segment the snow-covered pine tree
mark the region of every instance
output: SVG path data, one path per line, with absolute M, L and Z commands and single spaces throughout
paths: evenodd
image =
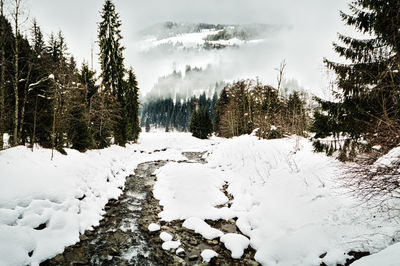
M 338 99 L 332 102 L 319 100 L 323 111 L 327 111 L 327 115 L 318 114 L 317 118 L 330 122 L 334 127 L 330 128 L 331 133 L 345 133 L 353 143 L 362 138 L 370 139 L 372 144 L 376 142 L 389 148 L 398 144 L 400 110 L 399 106 L 400 96 L 400 2 L 396 0 L 354 0 L 350 5 L 351 14 L 341 13 L 342 18 L 346 24 L 353 27 L 359 32 L 367 36 L 363 38 L 356 38 L 339 34 L 339 38 L 342 44 L 334 44 L 335 51 L 342 57 L 346 59 L 351 63 L 343 64 L 325 60 L 326 65 L 337 74 L 337 84 L 338 90 L 335 94 Z M 313 125 L 322 124 L 317 121 Z

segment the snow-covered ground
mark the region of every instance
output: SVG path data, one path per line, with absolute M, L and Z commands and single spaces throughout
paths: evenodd
M 253 136 L 243 136 L 228 140 L 217 138 L 206 140 L 196 139 L 185 133 L 158 133 L 142 133 L 138 144 L 129 145 L 125 148 L 114 146 L 107 149 L 89 151 L 83 154 L 70 149 L 67 156 L 56 153 L 54 160 L 50 160 L 50 149 L 37 149 L 33 152 L 25 147 L 16 147 L 0 152 L 0 265 L 34 265 L 63 251 L 65 247 L 79 241 L 79 234 L 98 224 L 104 212 L 103 208 L 109 199 L 116 198 L 121 194 L 126 176 L 130 175 L 139 163 L 163 159 L 183 160 L 182 151 L 206 151 L 207 164 L 170 162 L 157 171 L 158 179 L 154 187 L 154 194 L 164 206 L 159 218 L 167 221 L 176 220 L 185 220 L 183 226 L 199 233 L 208 239 L 220 239 L 231 252 L 234 258 L 240 258 L 245 248 L 250 245 L 257 251 L 255 259 L 264 265 L 319 265 L 322 261 L 329 265 L 343 263 L 346 258 L 344 254 L 352 250 L 361 251 L 381 252 L 361 260 L 358 265 L 396 265 L 389 258 L 397 259 L 400 252 L 398 244 L 388 247 L 399 240 L 399 225 L 376 212 L 365 208 L 346 194 L 340 183 L 339 175 L 343 165 L 323 154 L 313 154 L 311 144 L 306 140 L 301 141 L 301 150 L 294 154 L 295 139 L 259 140 Z M 235 217 L 241 234 L 225 234 L 207 224 L 205 220 L 229 219 Z M 180 242 L 165 238 L 164 246 L 166 250 L 179 248 Z M 205 262 L 218 254 L 206 249 L 202 255 Z M 224 186 L 234 199 L 230 202 L 222 190 Z
M 138 164 L 148 161 L 172 159 L 177 160 L 187 159 L 180 154 L 187 149 L 192 150 L 202 150 L 219 140 L 200 141 L 192 138 L 190 134 L 178 133 L 150 133 L 141 135 L 139 144 L 129 145 L 125 148 L 115 146 L 102 150 L 96 150 L 80 153 L 74 150 L 67 150 L 67 157 L 56 152 L 52 162 L 50 149 L 35 149 L 34 152 L 23 146 L 13 148 L 0 152 L 0 265 L 19 265 L 36 264 L 63 251 L 66 246 L 71 245 L 79 241 L 79 234 L 97 225 L 102 218 L 103 208 L 109 199 L 118 197 L 121 193 L 127 176 L 131 175 Z
M 322 154 L 312 153 L 312 144 L 303 138 L 300 151 L 294 153 L 295 139 L 259 140 L 253 136 L 241 136 L 221 143 L 213 147 L 206 156 L 207 164 L 181 164 L 171 163 L 158 170 L 158 179 L 154 188 L 154 196 L 159 199 L 164 210 L 158 216 L 163 220 L 185 220 L 183 226 L 201 234 L 208 239 L 219 238 L 232 253 L 232 257 L 240 258 L 249 244 L 257 251 L 255 259 L 264 265 L 319 265 L 323 262 L 328 265 L 335 265 L 346 261 L 346 254 L 351 251 L 367 251 L 376 252 L 400 240 L 398 232 L 399 226 L 395 221 L 387 221 L 387 217 L 366 208 L 351 197 L 340 185 L 340 171 L 344 165 Z M 221 236 L 221 232 L 205 223 L 204 220 L 228 219 L 233 217 L 238 218 L 236 223 L 243 235 L 229 234 Z M 234 197 L 230 206 L 220 207 L 229 200 L 221 190 L 224 184 L 228 185 L 227 192 Z
M 145 51 L 151 48 L 167 44 L 174 45 L 179 45 L 183 48 L 199 48 L 207 42 L 211 44 L 217 45 L 232 46 L 236 45 L 239 46 L 247 44 L 253 44 L 263 42 L 266 40 L 262 39 L 256 39 L 247 41 L 236 38 L 232 38 L 228 40 L 221 39 L 221 40 L 210 41 L 206 40 L 207 36 L 214 35 L 219 33 L 223 30 L 211 29 L 203 29 L 202 31 L 198 32 L 183 33 L 176 36 L 160 39 L 153 36 L 149 37 L 141 42 L 139 46 L 142 51 Z

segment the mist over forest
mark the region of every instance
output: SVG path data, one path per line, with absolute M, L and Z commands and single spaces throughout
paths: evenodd
M 133 56 L 138 67 L 136 71 L 140 77 L 139 84 L 142 89 L 142 101 L 159 98 L 175 98 L 177 94 L 181 97 L 197 96 L 204 92 L 211 98 L 213 93 L 222 89 L 220 85 L 242 79 L 259 79 L 273 86 L 276 86 L 277 69 L 284 58 L 275 51 L 283 49 L 280 40 L 292 31 L 292 27 L 287 25 L 259 24 L 220 24 L 198 23 L 169 22 L 158 23 L 140 30 L 137 34 L 138 41 L 128 56 Z M 282 82 L 293 90 L 305 90 L 290 72 L 291 66 L 289 61 L 289 71 Z M 215 83 L 220 84 L 216 89 Z M 148 70 L 142 72 L 142 68 Z

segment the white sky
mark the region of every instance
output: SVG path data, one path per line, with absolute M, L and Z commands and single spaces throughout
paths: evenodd
M 326 80 L 324 67 L 322 61 L 323 57 L 335 57 L 331 43 L 336 40 L 336 32 L 343 32 L 344 27 L 339 15 L 339 10 L 346 10 L 350 0 L 195 0 L 113 0 L 123 23 L 122 32 L 128 55 L 132 53 L 129 49 L 134 49 L 135 33 L 139 30 L 154 23 L 168 21 L 222 23 L 252 23 L 285 24 L 293 27 L 289 35 L 282 39 L 281 60 L 286 59 L 288 66 L 287 71 L 289 76 L 296 78 L 303 86 L 315 88 L 325 86 Z M 61 29 L 65 35 L 69 50 L 76 58 L 78 62 L 90 59 L 90 51 L 91 43 L 97 39 L 97 23 L 100 18 L 99 13 L 105 1 L 97 0 L 25 0 L 26 7 L 30 9 L 30 18 L 36 17 L 45 33 L 55 32 Z M 126 56 L 125 63 L 139 69 L 138 62 L 134 62 L 134 57 Z M 137 73 L 140 83 L 140 73 L 147 71 L 142 69 Z M 274 62 L 275 66 L 279 66 L 279 62 Z M 146 88 L 151 85 L 146 83 Z M 275 50 L 275 54 L 280 52 Z

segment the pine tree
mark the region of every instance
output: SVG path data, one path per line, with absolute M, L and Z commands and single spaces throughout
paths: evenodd
M 139 90 L 137 80 L 132 68 L 128 72 L 128 78 L 126 86 L 127 86 L 126 91 L 126 105 L 125 109 L 127 114 L 128 125 L 128 129 L 129 133 L 128 140 L 133 141 L 137 141 L 141 129 L 139 121 Z
M 192 114 L 190 125 L 190 131 L 194 137 L 202 139 L 207 139 L 208 137 L 212 132 L 212 123 L 207 109 L 205 108 L 204 108 L 199 111 L 195 110 Z
M 102 84 L 106 92 L 106 97 L 114 96 L 120 109 L 119 118 L 114 128 L 114 136 L 116 144 L 124 146 L 128 140 L 129 130 L 129 125 L 128 116 L 126 110 L 126 97 L 124 77 L 125 71 L 123 61 L 124 60 L 123 53 L 124 48 L 121 44 L 122 37 L 120 29 L 121 25 L 122 25 L 118 14 L 115 10 L 115 6 L 111 0 L 106 0 L 101 14 L 101 21 L 99 25 L 98 37 L 100 49 L 100 60 Z M 110 106 L 106 108 L 116 108 Z
M 351 14 L 340 13 L 342 18 L 346 24 L 353 27 L 361 33 L 368 34 L 367 38 L 359 39 L 339 34 L 339 38 L 342 44 L 334 44 L 335 52 L 352 63 L 342 64 L 325 60 L 326 65 L 336 73 L 338 90 L 336 93 L 338 100 L 334 102 L 320 101 L 322 111 L 326 111 L 328 118 L 320 114 L 315 119 L 322 119 L 331 121 L 337 128 L 331 128 L 332 133 L 339 131 L 356 141 L 362 137 L 371 140 L 371 142 L 378 141 L 389 147 L 397 144 L 397 138 L 400 127 L 399 119 L 400 115 L 399 101 L 400 83 L 400 21 L 399 17 L 400 9 L 400 2 L 396 0 L 355 0 L 350 5 Z M 326 126 L 317 130 L 317 132 L 327 131 Z M 313 123 L 315 127 L 322 124 L 317 121 Z
M 32 47 L 37 56 L 39 56 L 40 57 L 45 49 L 45 43 L 44 39 L 43 34 L 39 25 L 38 24 L 36 19 L 34 19 L 33 22 L 32 29 L 31 27 L 32 43 Z
M 118 13 L 116 13 L 115 6 L 111 0 L 106 0 L 101 14 L 101 21 L 99 25 L 98 37 L 100 49 L 100 60 L 102 83 L 107 90 L 110 90 L 113 95 L 117 97 L 121 97 L 123 93 L 123 78 L 124 74 L 123 57 L 123 50 L 125 49 L 121 44 L 122 37 L 120 29 L 121 23 Z
M 93 147 L 93 142 L 92 136 L 90 133 L 87 121 L 88 121 L 86 107 L 86 91 L 85 87 L 78 87 L 74 89 L 74 95 L 71 101 L 71 106 L 69 109 L 69 119 L 68 136 L 72 144 L 72 148 L 78 150 L 82 152 Z

